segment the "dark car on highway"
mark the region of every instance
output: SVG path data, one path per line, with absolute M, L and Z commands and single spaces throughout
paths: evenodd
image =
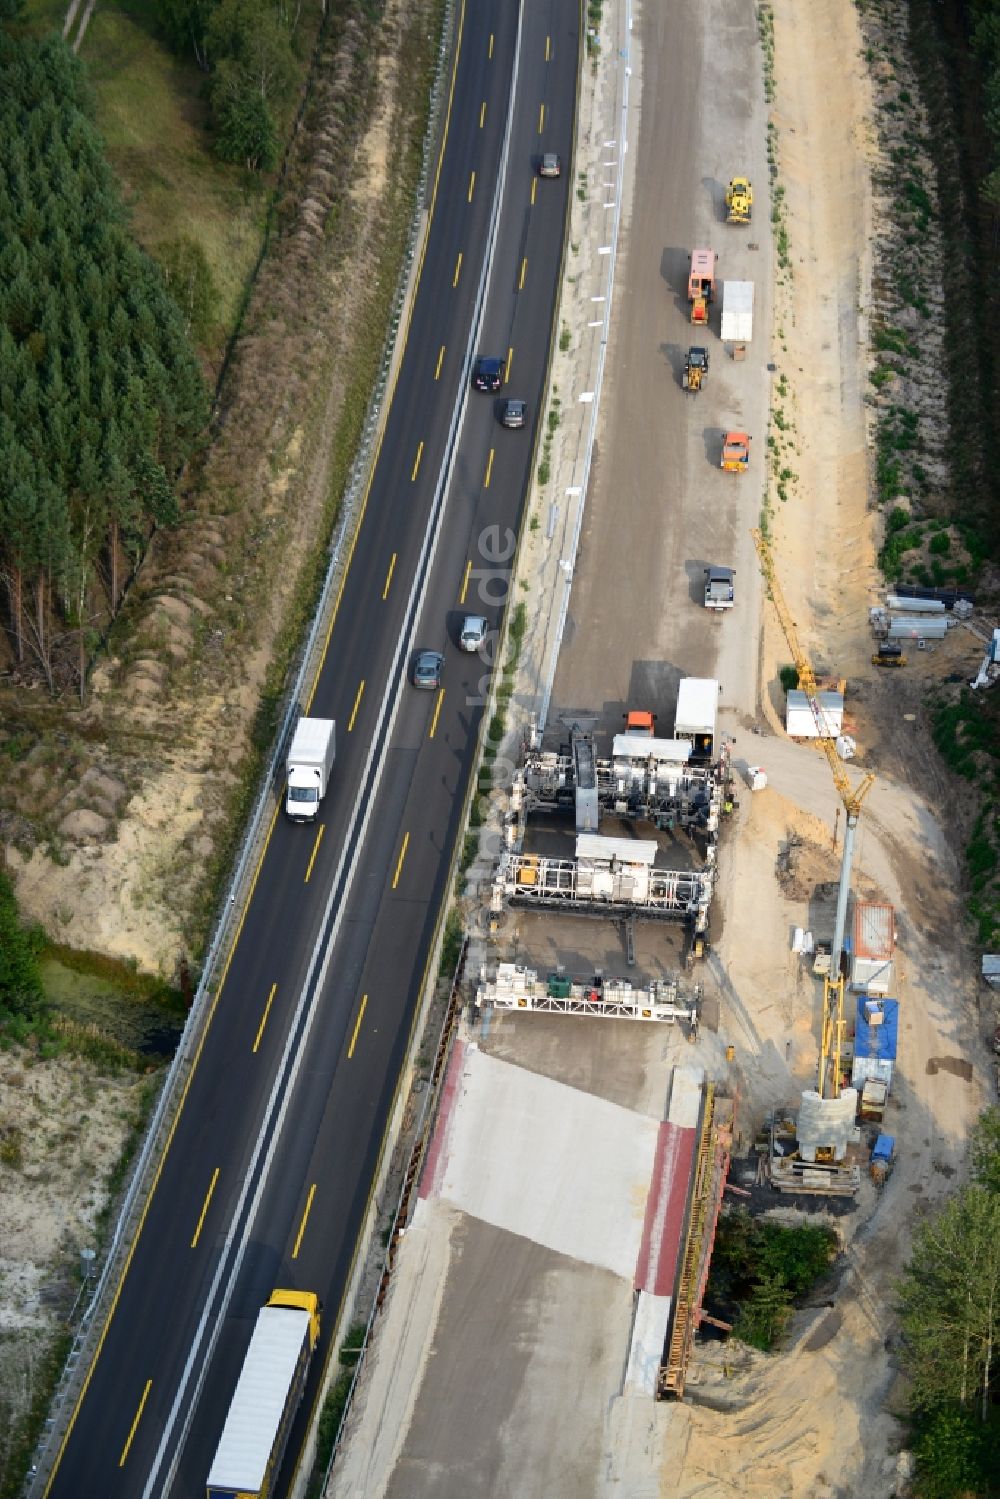
M 502 387 L 505 375 L 505 365 L 503 359 L 483 356 L 478 359 L 474 368 L 473 379 L 474 388 L 480 391 L 493 392 L 499 391 Z

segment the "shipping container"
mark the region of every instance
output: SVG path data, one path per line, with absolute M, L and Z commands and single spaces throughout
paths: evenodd
M 892 904 L 857 900 L 854 906 L 853 921 L 852 952 L 856 958 L 869 959 L 890 959 L 894 953 L 896 941 L 895 913 Z
M 722 297 L 721 337 L 724 342 L 748 343 L 752 340 L 753 319 L 754 283 L 750 281 L 724 281 Z
M 888 637 L 892 640 L 941 640 L 947 634 L 949 623 L 947 614 L 922 616 L 906 615 L 893 616 L 890 620 L 888 628 Z

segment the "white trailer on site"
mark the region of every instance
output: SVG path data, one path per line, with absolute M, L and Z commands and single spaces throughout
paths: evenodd
M 753 281 L 724 281 L 723 286 L 721 323 L 721 337 L 723 342 L 748 343 L 752 340 L 754 287 Z

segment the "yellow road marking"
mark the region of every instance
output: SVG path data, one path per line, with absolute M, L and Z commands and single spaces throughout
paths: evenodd
M 438 722 L 445 693 L 445 689 L 440 687 L 428 738 L 434 739 Z
M 479 127 L 481 130 L 484 126 L 486 113 L 486 102 L 482 101 L 479 120 Z
M 404 835 L 398 861 L 393 879 L 391 888 L 395 890 L 398 885 L 409 841 L 409 832 L 407 831 Z
M 348 725 L 348 734 L 352 731 L 354 726 L 365 686 L 365 679 L 361 680 Z
M 495 449 L 491 448 L 489 454 L 484 480 L 484 488 L 489 488 L 491 477 L 495 453 Z
M 532 177 L 532 183 L 530 199 L 531 204 L 534 205 L 536 200 L 537 182 L 537 177 Z
M 513 346 L 509 347 L 505 369 L 505 383 L 509 383 L 510 379 L 510 374 L 512 366 L 513 356 Z
M 465 5 L 463 0 L 459 8 L 457 32 L 443 135 L 435 175 L 430 214 L 432 220 L 442 168 L 445 151 L 449 135 L 455 85 L 464 35 Z M 374 1181 L 378 1174 L 386 1150 L 386 1132 L 383 1133 L 372 1184 L 369 1188 L 365 1211 L 366 1215 L 371 1206 L 374 1195 Z M 85 1391 L 83 1390 L 70 1420 L 70 1430 L 65 1435 L 58 1454 L 58 1461 L 62 1458 Z M 326 1379 L 331 1367 L 331 1361 L 336 1351 L 336 1344 L 332 1342 L 321 1372 L 321 1382 Z M 337 1325 L 344 1308 L 344 1297 L 342 1293 L 332 1325 Z M 310 1427 L 318 1416 L 318 1405 L 319 1397 L 317 1397 L 309 1413 Z M 356 1243 L 352 1253 L 349 1280 L 353 1275 L 358 1256 L 358 1247 Z M 426 985 L 431 965 L 431 956 L 427 957 L 422 978 L 422 987 Z M 292 1481 L 293 1489 L 298 1478 L 301 1461 L 301 1454 L 296 1463 Z M 419 284 L 426 247 L 426 238 L 422 248 L 420 266 L 417 277 L 417 284 Z M 47 1484 L 44 1499 L 46 1499 L 55 1477 L 55 1468 Z M 398 1078 L 393 1097 L 393 1109 L 399 1096 L 400 1084 Z M 313 689 L 313 695 L 318 685 L 319 673 L 325 659 L 325 655 L 321 659 Z M 411 1022 L 408 1040 L 408 1045 L 412 1044 L 412 1038 L 416 1019 Z M 324 645 L 324 654 L 328 647 L 332 632 L 332 621 Z M 343 583 L 335 607 L 334 616 L 335 620 L 343 592 Z M 362 511 L 362 519 L 370 490 L 370 484 L 366 488 Z M 384 432 L 384 428 L 380 430 L 376 453 L 376 460 Z M 441 928 L 442 920 L 439 914 L 438 922 L 435 931 L 435 940 Z M 272 818 L 272 827 L 277 818 L 279 809 L 276 808 Z M 359 533 L 359 528 L 355 528 L 352 547 Z M 106 1334 L 106 1327 L 100 1343 L 102 1347 Z M 89 1374 L 85 1384 L 89 1385 Z M 407 343 L 404 336 L 404 348 Z
M 440 348 L 435 371 L 434 379 L 438 380 L 441 372 L 446 345 L 442 344 Z
M 387 598 L 397 558 L 397 554 L 394 552 L 391 558 L 382 595 L 383 601 Z
M 543 102 L 540 106 L 539 118 L 538 133 L 542 134 L 544 126 L 545 112 L 545 106 Z
M 459 252 L 456 263 L 453 279 L 453 288 L 457 287 L 458 283 L 463 259 L 462 252 Z
M 123 1467 L 125 1463 L 151 1389 L 152 1381 L 150 1378 L 146 1383 L 139 1405 L 119 1460 L 119 1468 Z
M 488 55 L 489 59 L 492 59 L 494 47 L 494 36 L 491 32 L 489 39 Z
M 253 1054 L 257 1053 L 268 1018 L 277 987 L 276 982 L 272 984 L 268 998 L 265 1006 L 252 1049 Z
M 470 180 L 468 192 L 468 201 L 471 203 L 473 195 L 476 177 L 475 171 L 473 170 L 470 176 Z
M 548 62 L 551 58 L 551 38 L 548 34 L 546 37 L 545 52 L 545 61 Z
M 459 599 L 459 604 L 464 604 L 466 599 L 467 592 L 470 579 L 472 562 L 470 557 L 467 563 Z
M 411 482 L 415 482 L 418 472 L 425 443 L 421 440 L 418 447 L 411 475 Z
M 527 263 L 527 257 L 524 257 L 522 261 L 519 280 L 518 291 L 523 290 L 525 282 Z
M 306 1203 L 291 1257 L 293 1259 L 297 1258 L 317 1188 L 314 1182 L 310 1187 Z
M 220 1167 L 215 1167 L 204 1201 L 193 1238 L 190 1245 L 191 1250 L 196 1248 L 213 1194 L 220 1174 Z
M 368 994 L 364 992 L 361 1002 L 358 1014 L 348 1052 L 348 1059 L 352 1059 L 368 1000 Z
M 321 824 L 318 829 L 314 845 L 305 876 L 304 882 L 308 883 L 310 879 L 313 868 L 325 828 L 325 824 Z

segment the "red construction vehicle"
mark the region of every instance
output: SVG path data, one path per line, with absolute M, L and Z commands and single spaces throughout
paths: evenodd
M 700 248 L 691 251 L 688 287 L 688 298 L 691 309 L 691 322 L 695 324 L 708 325 L 708 307 L 714 299 L 717 254 L 711 249 Z

